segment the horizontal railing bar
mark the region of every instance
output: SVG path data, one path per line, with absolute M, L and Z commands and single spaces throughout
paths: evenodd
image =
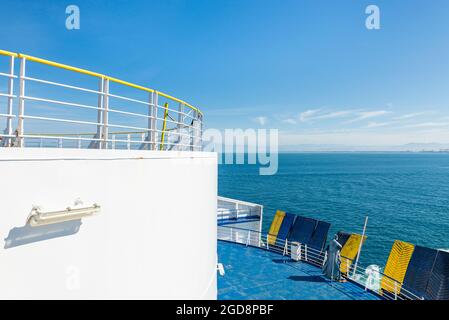
M 109 93 L 108 92 L 107 96 L 111 97 L 128 101 L 133 102 L 139 103 L 148 106 L 152 106 L 153 104 L 139 100 L 126 97 Z
M 21 135 L 20 137 L 35 139 L 58 140 L 70 140 L 75 141 L 79 140 L 84 141 L 96 141 L 119 142 L 127 143 L 142 144 L 149 144 L 158 143 L 160 142 L 155 142 L 151 140 L 135 140 L 129 139 L 131 140 L 119 139 L 110 139 L 88 138 L 75 137 L 63 136 L 41 135 L 29 134 L 25 134 L 27 135 Z M 170 145 L 179 146 L 192 147 L 191 145 L 176 143 L 165 142 L 164 145 Z M 7 135 L 3 135 L 1 136 L 5 136 Z M 12 136 L 10 137 L 14 137 L 16 136 Z
M 37 138 L 49 140 L 66 140 L 79 141 L 77 140 L 86 141 L 98 141 L 117 142 L 141 144 L 150 144 L 154 143 L 154 141 L 144 140 L 134 140 L 114 139 L 110 139 L 88 138 L 75 137 L 61 136 L 53 136 L 39 135 L 30 134 L 26 135 L 21 136 L 34 139 L 32 138 Z
M 115 132 L 110 132 L 109 135 L 116 134 L 116 135 L 131 134 L 141 134 L 146 133 L 149 131 L 153 131 L 152 129 L 147 129 L 147 131 L 135 131 Z M 66 134 L 62 133 L 52 134 L 41 134 L 44 135 L 50 135 L 48 136 L 55 135 L 64 135 L 71 136 L 69 135 L 82 136 L 86 136 L 93 135 L 97 134 L 93 132 L 91 133 L 86 133 Z M 165 131 L 170 135 L 180 135 L 188 137 L 190 137 L 190 135 L 171 131 Z M 162 133 L 164 131 L 160 130 L 153 130 L 156 132 Z M 108 126 L 111 126 L 109 123 Z
M 6 77 L 9 78 L 18 78 L 16 75 L 12 74 L 4 73 L 0 72 L 0 76 Z
M 29 135 L 24 135 L 21 137 L 32 138 L 30 139 L 35 139 L 40 138 L 38 139 L 53 140 L 66 140 L 79 141 L 77 140 L 86 141 L 105 141 L 112 142 L 137 143 L 142 144 L 140 143 L 149 144 L 154 143 L 153 141 L 143 140 L 140 141 L 136 140 L 111 139 L 87 138 L 75 137 L 57 136 L 53 136 L 37 135 L 27 134 Z
M 76 103 L 62 101 L 50 99 L 41 98 L 29 96 L 24 96 L 20 98 L 22 98 L 26 100 L 34 101 L 45 102 L 63 105 L 76 107 L 94 110 L 104 110 L 104 109 L 97 107 L 89 105 L 80 104 Z
M 84 88 L 76 86 L 69 85 L 61 83 L 54 82 L 46 80 L 39 79 L 30 77 L 23 77 L 24 80 L 26 80 L 41 83 L 48 84 L 61 87 L 68 88 L 81 91 L 98 94 L 99 94 L 103 93 L 100 91 Z
M 15 98 L 18 96 L 9 94 L 1 93 L 0 92 L 0 96 L 5 97 L 11 98 Z
M 26 138 L 37 139 L 56 140 L 73 140 L 78 141 L 76 140 L 87 141 L 104 141 L 104 139 L 96 138 L 91 138 L 73 137 L 55 136 L 39 135 L 30 134 L 26 134 L 21 136 L 21 137 Z
M 125 125 L 113 124 L 109 123 L 108 122 L 107 127 L 112 127 L 128 129 L 141 130 L 148 132 L 154 131 L 152 129 L 139 127 L 129 126 Z
M 0 117 L 15 118 L 17 117 L 13 114 L 4 114 L 0 113 Z
M 108 111 L 115 113 L 123 114 L 127 115 L 143 117 L 149 119 L 153 119 L 156 117 L 152 116 L 148 116 L 150 115 L 136 113 L 114 109 L 109 108 Z
M 102 125 L 101 123 L 84 121 L 74 120 L 63 119 L 46 117 L 35 116 L 23 115 L 24 116 L 19 116 L 19 118 L 28 119 L 42 120 L 47 121 L 64 122 L 77 124 L 96 125 Z

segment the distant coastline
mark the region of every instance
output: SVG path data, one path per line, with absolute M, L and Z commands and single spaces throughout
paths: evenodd
M 341 145 L 327 145 L 313 144 L 291 145 L 283 145 L 279 146 L 279 152 L 285 153 L 308 152 L 396 152 L 419 153 L 449 153 L 449 144 L 437 143 L 408 143 L 410 144 L 385 146 L 363 146 Z

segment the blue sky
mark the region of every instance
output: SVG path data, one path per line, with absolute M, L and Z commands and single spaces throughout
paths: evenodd
M 388 145 L 415 142 L 449 142 L 449 0 L 419 1 L 359 1 L 353 0 L 329 1 L 206 0 L 118 1 L 38 1 L 2 0 L 0 37 L 1 49 L 25 53 L 107 74 L 173 94 L 204 110 L 206 128 L 279 128 L 281 145 L 308 144 Z M 78 5 L 81 11 L 81 30 L 70 31 L 65 28 L 65 7 L 70 4 Z M 370 3 L 380 7 L 381 30 L 365 29 L 365 9 Z

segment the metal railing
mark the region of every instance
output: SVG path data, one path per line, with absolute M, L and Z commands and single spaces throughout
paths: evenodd
M 344 278 L 357 284 L 363 287 L 366 291 L 370 291 L 389 300 L 422 300 L 425 298 L 419 296 L 403 287 L 402 283 L 386 275 L 380 271 L 375 271 L 379 279 L 383 281 L 384 285 L 388 290 L 371 290 L 368 284 L 371 275 L 366 272 L 366 268 L 359 265 L 356 266 L 352 259 L 342 256 L 348 265 L 347 268 L 348 272 L 341 274 Z M 272 251 L 285 256 L 291 255 L 291 247 L 293 242 L 288 240 L 278 239 L 269 234 L 265 234 L 256 231 L 233 227 L 223 226 L 218 226 L 217 233 L 218 240 L 227 241 Z M 321 268 L 325 262 L 326 256 L 325 250 L 321 251 L 303 244 L 299 244 L 300 248 L 299 261 L 305 262 Z
M 217 199 L 217 219 L 219 222 L 224 220 L 235 219 L 250 217 L 258 217 L 259 219 L 260 226 L 262 225 L 263 213 L 263 206 L 258 204 L 248 202 L 229 198 L 218 196 Z
M 162 92 L 98 73 L 23 54 L 0 50 L 0 59 L 5 59 L 0 66 L 6 65 L 8 70 L 0 70 L 0 147 L 41 147 L 119 149 L 164 150 L 179 150 L 202 151 L 202 127 L 203 115 L 200 110 L 184 101 Z M 45 73 L 45 79 L 30 73 L 33 68 L 39 70 L 38 74 Z

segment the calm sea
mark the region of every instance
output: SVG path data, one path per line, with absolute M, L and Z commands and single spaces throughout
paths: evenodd
M 368 238 L 361 255 L 361 261 L 364 265 L 374 263 L 384 266 L 394 240 L 397 239 L 432 248 L 449 248 L 449 153 L 287 153 L 279 155 L 279 169 L 277 174 L 272 176 L 259 176 L 257 165 L 219 165 L 219 195 L 257 203 L 264 205 L 264 231 L 268 230 L 272 218 L 276 209 L 327 221 L 332 225 L 329 237 L 340 230 L 361 233 L 365 217 L 369 216 L 367 231 Z

